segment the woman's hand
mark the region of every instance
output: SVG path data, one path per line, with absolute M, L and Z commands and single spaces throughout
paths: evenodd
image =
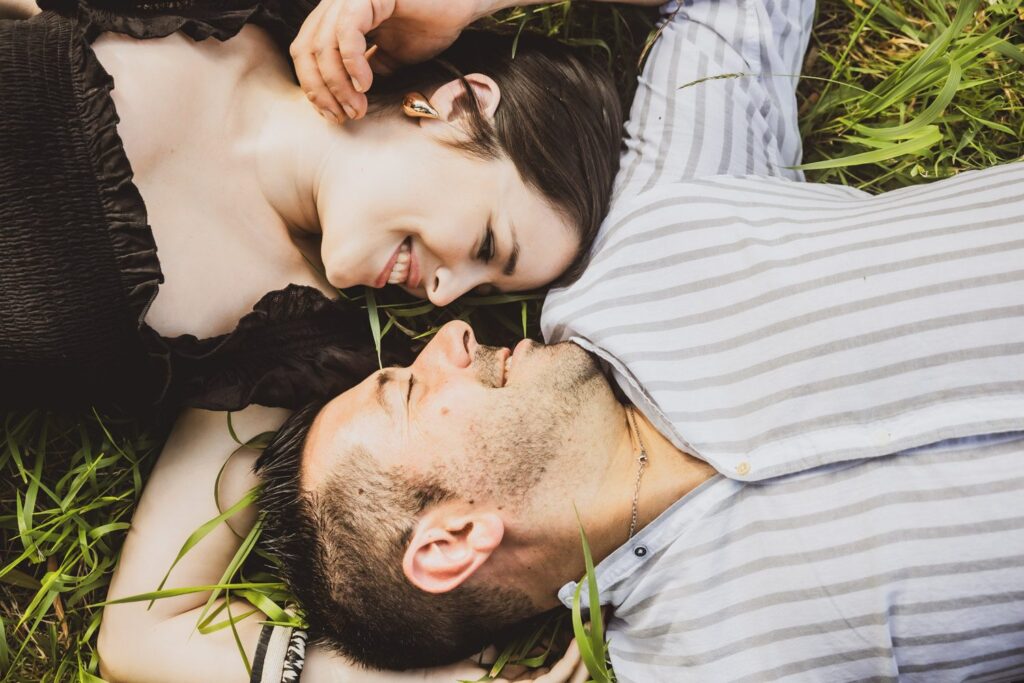
M 356 119 L 365 115 L 367 104 L 365 93 L 372 85 L 373 73 L 367 55 L 367 34 L 373 32 L 372 39 L 377 49 L 372 58 L 376 69 L 384 74 L 401 65 L 423 61 L 436 55 L 452 44 L 466 26 L 501 5 L 490 0 L 322 0 L 316 9 L 310 13 L 290 47 L 290 52 L 300 84 L 313 104 L 328 118 L 341 122 L 347 118 Z

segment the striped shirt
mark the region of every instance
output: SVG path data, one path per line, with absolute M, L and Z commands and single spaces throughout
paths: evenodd
M 1024 681 L 1024 437 L 1009 435 L 974 443 L 953 442 L 871 460 L 835 464 L 754 484 L 716 476 L 689 494 L 598 565 L 596 574 L 603 602 L 615 606 L 607 630 L 612 664 L 621 683 L 807 681 Z M 564 586 L 558 595 L 569 607 L 576 583 Z
M 1013 164 L 875 196 L 847 187 L 802 183 L 788 167 L 800 161 L 793 78 L 771 75 L 797 72 L 814 3 L 794 0 L 698 0 L 681 8 L 667 24 L 646 65 L 627 129 L 629 137 L 613 207 L 597 238 L 590 267 L 574 285 L 550 293 L 541 318 L 547 342 L 571 340 L 602 358 L 633 403 L 678 447 L 701 457 L 726 476 L 752 482 L 835 462 L 880 456 L 951 438 L 1024 429 L 1024 164 Z M 759 72 L 767 67 L 773 73 L 682 84 L 723 74 Z
M 597 567 L 602 600 L 615 608 L 609 632 L 614 669 L 623 681 L 914 680 L 1015 679 L 1024 672 L 1024 443 L 1001 435 L 1024 430 L 1024 164 L 1013 164 L 875 197 L 849 187 L 806 184 L 795 169 L 801 158 L 794 89 L 814 10 L 810 0 L 694 0 L 675 6 L 640 78 L 612 208 L 595 244 L 590 267 L 577 283 L 549 294 L 541 319 L 547 342 L 573 341 L 602 359 L 628 397 L 676 446 L 708 461 L 720 474 L 689 495 Z M 570 605 L 573 583 L 559 594 Z

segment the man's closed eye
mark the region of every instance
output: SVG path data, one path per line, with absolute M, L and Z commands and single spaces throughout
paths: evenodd
M 412 373 L 410 371 L 408 382 L 408 388 L 406 394 L 406 400 L 405 398 L 406 405 L 407 419 L 409 414 L 411 403 L 411 399 L 413 388 L 415 384 L 415 379 Z

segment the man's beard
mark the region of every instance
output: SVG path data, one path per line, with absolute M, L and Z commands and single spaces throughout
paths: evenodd
M 536 345 L 525 350 L 524 360 L 533 366 L 520 368 L 520 376 L 516 378 L 516 367 L 512 369 L 513 381 L 501 390 L 508 393 L 471 428 L 470 448 L 474 455 L 460 472 L 444 472 L 453 489 L 471 498 L 474 491 L 489 498 L 514 504 L 521 502 L 550 467 L 574 467 L 575 463 L 565 456 L 572 451 L 571 445 L 587 423 L 588 409 L 602 392 L 611 393 L 611 389 L 595 359 L 576 345 L 567 343 L 551 346 Z M 473 361 L 480 364 L 481 381 L 499 386 L 503 370 L 496 349 L 481 347 Z M 538 365 L 540 357 L 525 359 L 526 354 L 546 354 L 543 365 Z
M 562 342 L 554 345 L 533 344 L 523 352 L 523 356 L 535 358 L 525 361 L 532 364 L 537 362 L 536 356 L 547 356 L 546 363 L 550 370 L 544 377 L 545 383 L 530 382 L 536 392 L 575 394 L 582 390 L 584 386 L 597 379 L 607 385 L 607 381 L 595 357 L 572 342 Z M 499 358 L 500 349 L 496 347 L 479 346 L 474 356 L 473 364 L 482 383 L 499 386 L 503 376 L 503 364 Z M 510 389 L 521 388 L 514 386 Z

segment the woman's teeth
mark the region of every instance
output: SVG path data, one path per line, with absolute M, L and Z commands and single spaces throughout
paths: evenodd
M 388 284 L 402 284 L 406 282 L 409 273 L 410 251 L 410 243 L 407 238 L 400 246 L 398 256 L 388 279 Z

